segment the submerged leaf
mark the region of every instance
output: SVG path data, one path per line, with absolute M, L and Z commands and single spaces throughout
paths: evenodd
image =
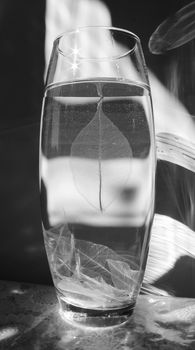
M 112 202 L 114 198 L 107 194 L 107 187 L 110 182 L 110 178 L 114 179 L 120 176 L 121 178 L 121 182 L 125 182 L 129 174 L 125 173 L 118 174 L 118 172 L 109 172 L 106 161 L 117 158 L 119 159 L 123 157 L 130 158 L 132 157 L 132 151 L 128 141 L 122 133 L 102 111 L 102 104 L 104 99 L 101 99 L 97 105 L 97 111 L 88 125 L 83 128 L 74 141 L 71 148 L 71 167 L 75 184 L 79 192 L 91 206 L 102 211 L 106 209 Z M 91 180 L 93 182 L 92 191 L 87 191 L 86 189 L 90 184 Z M 90 160 L 86 166 L 78 159 Z
M 132 270 L 127 262 L 127 258 L 119 255 L 106 246 L 82 240 L 75 239 L 73 234 L 65 226 L 59 229 L 60 235 L 58 238 L 58 243 L 54 252 L 54 270 L 58 280 L 57 287 L 69 301 L 84 307 L 86 302 L 87 305 L 95 308 L 102 307 L 116 307 L 126 305 L 130 300 L 136 288 L 139 275 L 139 271 Z
M 71 298 L 75 303 L 75 298 L 78 305 L 82 306 L 86 305 L 83 303 L 87 302 L 88 307 L 90 306 L 95 308 L 102 307 L 111 307 L 123 305 L 123 304 L 127 304 L 129 300 L 129 296 L 127 292 L 116 288 L 107 283 L 101 278 L 97 279 L 98 278 L 91 278 L 86 275 L 82 274 L 80 279 L 74 276 L 70 277 L 64 277 L 57 285 L 60 290 L 65 294 L 66 298 Z

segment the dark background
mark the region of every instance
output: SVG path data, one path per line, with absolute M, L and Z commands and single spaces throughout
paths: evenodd
M 46 0 L 1 0 L 0 5 L 0 132 L 0 237 L 0 279 L 22 281 L 48 284 L 52 283 L 44 248 L 42 235 L 39 198 L 38 175 L 39 127 L 41 111 L 41 105 L 44 83 L 43 77 L 45 64 L 44 59 L 45 17 Z M 162 21 L 185 5 L 189 4 L 189 1 L 180 0 L 156 1 L 138 0 L 134 1 L 124 0 L 118 1 L 104 0 L 111 12 L 113 25 L 131 30 L 137 34 L 141 39 L 147 65 L 163 82 L 164 71 L 166 67 L 166 56 L 153 55 L 149 52 L 148 43 L 150 36 Z M 158 198 L 166 196 L 163 185 L 157 180 L 157 194 Z M 162 208 L 162 201 L 157 200 L 156 212 L 163 209 L 166 213 L 166 208 Z

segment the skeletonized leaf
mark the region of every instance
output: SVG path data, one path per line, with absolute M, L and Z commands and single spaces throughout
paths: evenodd
M 55 264 L 54 269 L 56 275 L 59 281 L 57 286 L 68 299 L 70 301 L 74 303 L 76 301 L 80 306 L 87 305 L 95 308 L 102 307 L 113 307 L 126 305 L 129 301 L 130 294 L 132 294 L 136 288 L 139 275 L 139 271 L 132 270 L 127 262 L 126 258 L 117 254 L 111 249 L 106 246 L 88 241 L 80 240 L 74 238 L 73 234 L 67 229 L 66 224 L 59 229 L 60 233 L 54 254 L 53 264 Z
M 116 126 L 106 116 L 101 109 L 102 102 L 101 98 L 97 106 L 97 111 L 90 123 L 85 127 L 81 131 L 77 136 L 72 145 L 71 152 L 71 167 L 75 184 L 79 192 L 86 200 L 90 205 L 97 209 L 104 210 L 111 204 L 114 199 L 108 192 L 107 188 L 109 185 L 111 178 L 114 183 L 115 177 L 121 177 L 121 184 L 127 180 L 128 174 L 124 172 L 119 173 L 108 170 L 107 161 L 111 159 L 124 157 L 131 158 L 132 156 L 132 150 L 126 138 Z M 88 159 L 89 161 L 85 167 L 81 160 L 82 159 Z M 92 190 L 89 190 L 91 182 L 92 180 Z
M 132 270 L 129 265 L 126 262 L 113 260 L 108 258 L 107 262 L 110 270 L 113 283 L 117 288 L 124 290 L 129 291 L 129 292 L 133 290 L 137 284 L 139 276 L 139 271 L 137 270 Z

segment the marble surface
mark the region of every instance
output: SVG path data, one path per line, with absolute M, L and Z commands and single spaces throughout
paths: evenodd
M 60 349 L 73 350 L 115 350 L 119 349 L 127 350 L 134 349 L 138 350 L 147 349 L 173 350 L 188 349 L 195 349 L 195 299 L 150 296 L 140 295 L 138 299 L 136 307 L 128 322 L 118 327 L 101 329 L 85 329 L 79 328 L 64 321 L 59 314 L 59 308 L 54 289 L 52 286 L 22 283 L 7 281 L 0 281 L 0 349 L 29 350 L 49 349 L 56 350 Z

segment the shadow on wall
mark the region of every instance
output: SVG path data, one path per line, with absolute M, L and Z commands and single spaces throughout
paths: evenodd
M 194 278 L 195 268 L 195 258 L 194 258 L 187 255 L 179 258 L 176 262 L 172 269 L 171 269 L 161 277 L 157 280 L 154 282 L 153 286 L 162 290 L 166 290 L 170 295 L 174 295 L 178 297 L 183 297 L 183 296 L 191 298 L 195 298 L 195 282 Z
M 39 126 L 43 85 L 44 60 L 45 12 L 45 1 L 28 1 L 20 0 L 16 2 L 11 0 L 2 0 L 0 6 L 0 40 L 1 44 L 0 67 L 1 84 L 0 89 L 0 143 L 1 147 L 0 158 L 1 167 L 0 178 L 0 184 L 1 202 L 0 206 L 1 228 L 0 261 L 0 279 L 36 282 L 43 283 L 51 283 L 51 281 L 44 249 L 41 227 L 39 201 L 38 175 Z

